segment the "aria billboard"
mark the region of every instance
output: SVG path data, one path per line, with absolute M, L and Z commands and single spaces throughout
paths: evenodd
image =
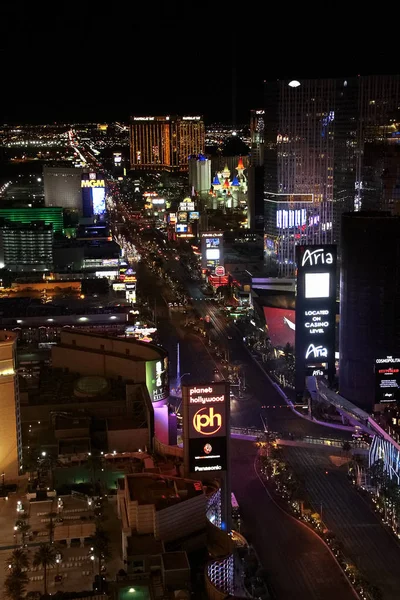
M 306 375 L 325 376 L 331 381 L 335 372 L 335 338 L 336 316 L 336 284 L 337 250 L 335 245 L 301 245 L 296 247 L 297 278 L 296 299 L 296 318 L 295 341 L 296 367 L 296 392 L 299 396 L 303 394 L 305 386 L 305 379 Z
M 184 414 L 184 440 L 185 466 L 186 472 L 199 474 L 204 473 L 223 472 L 227 471 L 228 455 L 230 398 L 229 393 L 229 385 L 225 382 L 183 386 L 182 391 Z
M 388 357 L 376 359 L 375 364 L 376 399 L 376 404 L 385 403 L 398 402 L 400 399 L 400 358 L 396 358 L 392 356 L 386 356 Z

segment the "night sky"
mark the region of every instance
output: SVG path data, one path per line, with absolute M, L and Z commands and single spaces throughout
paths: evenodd
M 263 79 L 342 76 L 398 71 L 394 36 L 387 34 L 369 39 L 367 30 L 355 33 L 348 18 L 335 27 L 313 25 L 307 19 L 309 30 L 294 15 L 276 14 L 278 9 L 259 9 L 265 5 L 251 1 L 241 2 L 239 12 L 228 2 L 185 3 L 181 2 L 107 3 L 103 12 L 101 2 L 76 1 L 51 3 L 29 3 L 28 8 L 6 0 L 2 10 L 1 68 L 2 84 L 0 122 L 105 121 L 116 119 L 127 121 L 130 114 L 203 114 L 208 122 L 216 120 L 232 121 L 232 64 L 236 72 L 237 123 L 248 122 L 250 109 L 263 106 Z

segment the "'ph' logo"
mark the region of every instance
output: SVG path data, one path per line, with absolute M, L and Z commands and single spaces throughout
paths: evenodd
M 199 433 L 203 435 L 214 435 L 221 429 L 222 425 L 222 415 L 219 413 L 214 414 L 214 407 L 203 407 L 196 412 L 193 418 L 193 426 L 195 430 Z

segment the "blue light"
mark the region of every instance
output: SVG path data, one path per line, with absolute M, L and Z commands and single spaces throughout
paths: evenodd
M 105 202 L 105 187 L 96 188 L 92 188 L 93 215 L 103 215 L 106 209 Z

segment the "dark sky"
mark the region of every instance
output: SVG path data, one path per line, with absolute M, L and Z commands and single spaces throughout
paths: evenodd
M 86 121 L 128 120 L 130 114 L 203 114 L 207 120 L 232 121 L 232 65 L 235 65 L 237 122 L 248 122 L 249 110 L 262 105 L 264 79 L 338 76 L 398 71 L 394 37 L 383 33 L 381 41 L 375 29 L 372 37 L 360 21 L 354 29 L 348 15 L 334 25 L 331 14 L 302 14 L 303 4 L 298 15 L 290 14 L 287 3 L 280 9 L 265 3 L 241 0 L 238 4 L 228 2 L 160 2 L 148 0 L 144 2 L 115 0 L 104 4 L 84 0 L 78 1 L 42 3 L 21 3 L 5 0 L 1 10 L 0 71 L 1 75 L 0 122 L 47 122 L 67 120 Z

